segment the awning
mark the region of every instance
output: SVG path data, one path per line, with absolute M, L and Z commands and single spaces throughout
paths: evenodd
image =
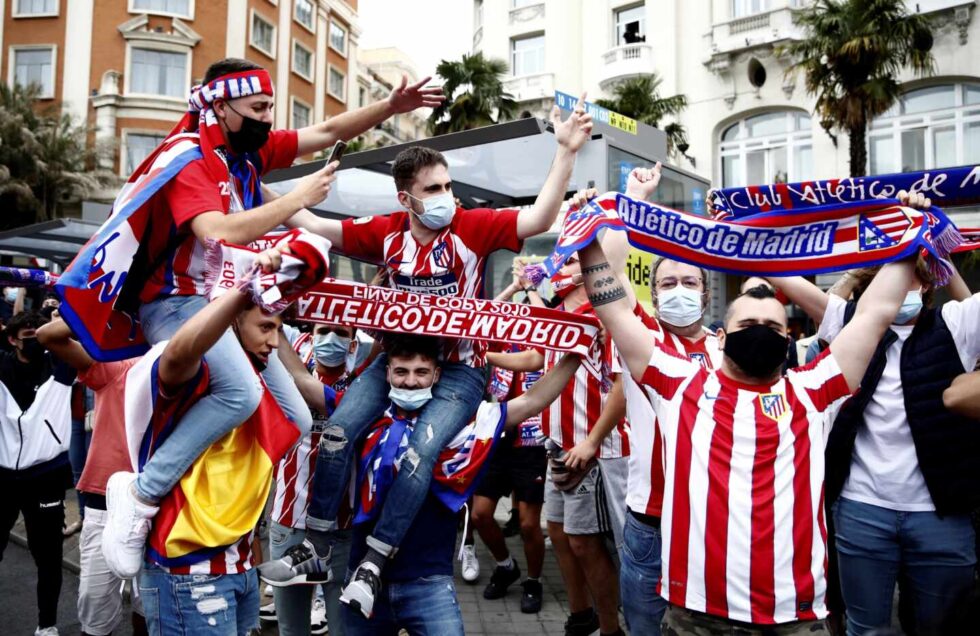
M 30 225 L 0 233 L 0 252 L 13 253 L 52 260 L 63 266 L 67 265 L 99 227 L 99 223 L 74 219 L 56 219 L 49 221 Z

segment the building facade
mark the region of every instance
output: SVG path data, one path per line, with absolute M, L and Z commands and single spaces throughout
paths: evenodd
M 365 105 L 372 102 L 387 98 L 395 87 L 400 86 L 403 76 L 406 77 L 409 85 L 416 83 L 420 78 L 413 61 L 402 51 L 395 46 L 370 49 L 361 49 L 358 56 L 358 105 Z M 429 113 L 427 109 L 423 111 L 418 110 L 393 116 L 364 135 L 365 148 L 392 145 L 425 138 L 427 134 L 425 113 Z
M 679 166 L 700 173 L 718 187 L 848 176 L 848 137 L 842 133 L 834 140 L 812 116 L 814 97 L 806 93 L 803 77 L 788 72 L 790 61 L 778 53 L 779 46 L 802 36 L 792 17 L 792 10 L 808 4 L 808 0 L 536 0 L 474 0 L 473 50 L 509 61 L 511 73 L 504 86 L 527 109 L 540 116 L 551 106 L 555 89 L 574 94 L 587 89 L 591 98 L 609 96 L 611 87 L 621 79 L 655 71 L 662 77 L 661 96 L 684 94 L 690 103 L 679 120 L 687 129 L 693 163 L 678 157 Z M 980 162 L 980 33 L 974 0 L 920 0 L 908 3 L 911 10 L 928 14 L 933 22 L 935 73 L 923 79 L 907 73 L 900 78 L 906 91 L 900 104 L 874 122 L 868 132 L 869 174 L 928 169 Z M 980 218 L 972 218 L 971 225 L 980 225 Z
M 275 124 L 277 128 L 305 126 L 347 110 L 357 100 L 357 54 L 359 34 L 357 0 L 0 0 L 0 64 L 6 83 L 40 84 L 42 101 L 94 127 L 92 142 L 105 149 L 102 166 L 126 177 L 160 141 L 186 111 L 189 88 L 200 81 L 210 63 L 225 57 L 242 57 L 262 65 L 270 72 L 276 89 Z

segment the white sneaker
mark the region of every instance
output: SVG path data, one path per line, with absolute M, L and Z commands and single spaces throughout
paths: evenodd
M 475 545 L 464 545 L 462 553 L 462 577 L 465 582 L 469 583 L 473 583 L 478 580 L 480 573 L 480 567 L 478 559 L 475 553 Z
M 37 627 L 34 633 L 37 636 L 59 636 L 59 632 L 56 626 L 52 626 L 44 628 Z
M 272 596 L 273 594 L 273 588 L 272 586 L 267 584 L 264 589 L 264 595 L 267 596 Z
M 322 597 L 317 596 L 313 601 L 310 618 L 311 626 L 311 634 L 314 636 L 321 636 L 329 631 L 326 614 L 325 603 Z
M 259 615 L 260 621 L 271 622 L 278 622 L 278 618 L 274 600 L 266 604 L 259 607 Z
M 159 507 L 147 505 L 137 500 L 132 491 L 133 484 L 137 477 L 135 473 L 125 472 L 116 472 L 109 478 L 106 488 L 106 505 L 107 511 L 106 522 L 102 536 L 102 551 L 108 567 L 119 578 L 130 579 L 136 576 L 141 569 L 146 538 L 150 529 L 152 519 Z

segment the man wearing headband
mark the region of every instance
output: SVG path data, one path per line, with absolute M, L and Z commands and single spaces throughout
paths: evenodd
M 204 244 L 213 239 L 246 246 L 282 224 L 299 210 L 325 200 L 337 166 L 335 162 L 299 181 L 294 191 L 264 204 L 259 175 L 291 165 L 296 157 L 323 150 L 337 140 L 352 138 L 391 116 L 441 102 L 440 89 L 423 89 L 424 81 L 408 87 L 405 80 L 388 99 L 299 130 L 272 130 L 273 86 L 268 72 L 248 60 L 229 58 L 209 66 L 202 85 L 192 91 L 189 111 L 168 137 L 137 169 L 127 186 L 138 191 L 144 182 L 139 179 L 172 169 L 175 173 L 149 194 L 148 226 L 126 275 L 127 288 L 131 280 L 145 281 L 138 293 L 139 317 L 143 334 L 151 344 L 170 338 L 181 325 L 208 304 L 204 293 Z M 211 377 L 210 392 L 189 410 L 183 423 L 137 475 L 119 473 L 107 484 L 109 505 L 104 544 L 108 564 L 121 576 L 132 577 L 139 569 L 147 530 L 161 500 L 205 448 L 245 420 L 257 408 L 263 391 L 256 375 L 248 372 L 252 363 L 230 330 L 207 352 Z M 310 413 L 277 357 L 260 365 L 265 383 L 291 420 L 304 429 L 310 426 Z

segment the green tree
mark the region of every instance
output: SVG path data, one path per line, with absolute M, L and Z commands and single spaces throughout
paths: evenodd
M 23 87 L 0 83 L 0 207 L 5 213 L 0 221 L 0 228 L 7 229 L 59 217 L 66 203 L 75 203 L 99 187 L 101 180 L 93 171 L 96 155 L 87 143 L 88 129 L 73 122 L 69 115 L 56 115 L 51 108 L 37 108 L 37 86 Z
M 442 60 L 435 71 L 444 81 L 443 88 L 447 99 L 432 111 L 428 121 L 429 131 L 435 135 L 471 129 L 513 119 L 517 110 L 517 104 L 510 95 L 504 91 L 502 79 L 508 72 L 508 64 L 503 60 L 485 58 L 481 52 L 464 54 L 459 62 Z
M 613 87 L 613 99 L 596 99 L 596 104 L 603 107 L 664 131 L 667 136 L 668 152 L 672 153 L 676 150 L 685 155 L 688 147 L 685 128 L 675 120 L 660 126 L 663 119 L 670 118 L 676 119 L 687 105 L 687 99 L 683 94 L 669 97 L 662 97 L 659 90 L 663 80 L 655 72 L 619 81 Z
M 918 75 L 930 74 L 934 68 L 934 60 L 930 52 L 933 41 L 928 17 L 908 13 L 905 0 L 820 0 L 811 7 L 795 13 L 795 22 L 804 29 L 804 38 L 788 45 L 783 50 L 795 60 L 790 72 L 804 72 L 806 91 L 816 97 L 815 113 L 820 119 L 821 125 L 836 142 L 833 130 L 845 132 L 849 138 L 850 176 L 866 175 L 867 159 L 866 130 L 871 121 L 891 108 L 901 94 L 901 87 L 896 78 L 904 68 L 909 68 Z

